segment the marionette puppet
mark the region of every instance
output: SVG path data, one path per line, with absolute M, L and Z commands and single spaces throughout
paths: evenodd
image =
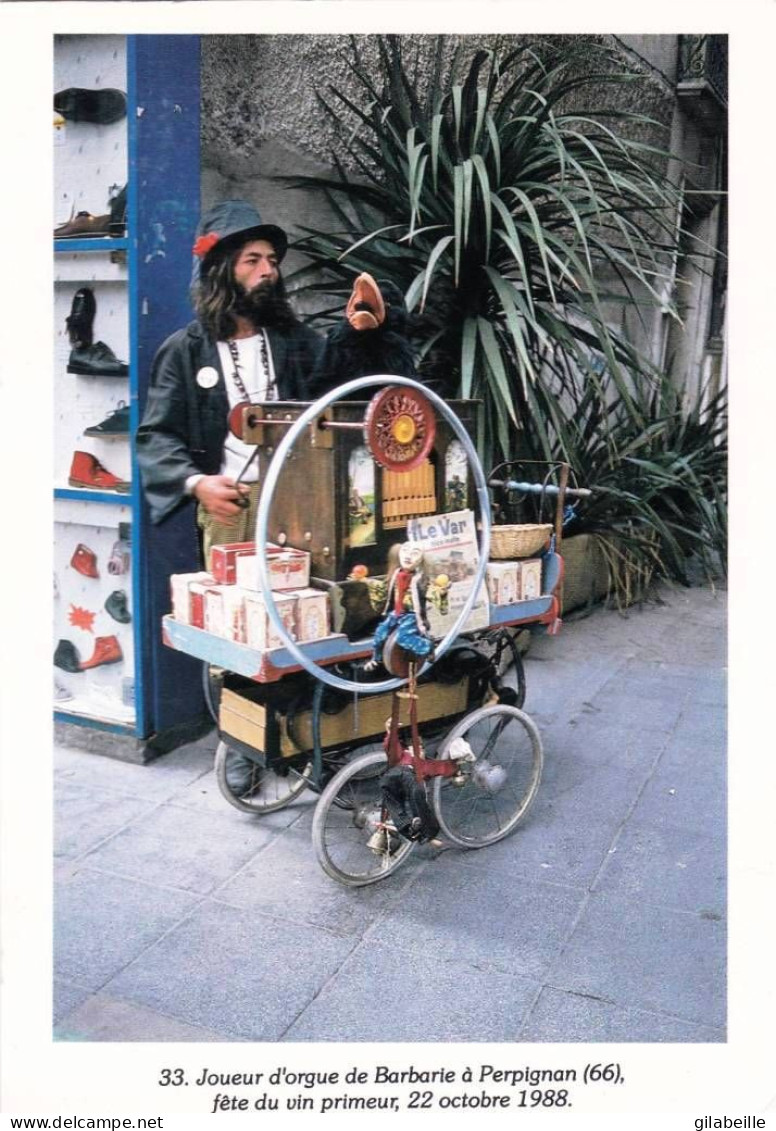
M 414 358 L 408 335 L 408 317 L 403 295 L 396 285 L 386 280 L 377 281 L 364 271 L 355 279 L 343 319 L 327 333 L 321 356 L 309 383 L 308 398 L 314 400 L 340 384 L 359 377 L 383 374 L 416 377 Z
M 407 542 L 399 547 L 399 566 L 390 576 L 383 619 L 375 630 L 373 642 L 373 656 L 364 666 L 365 671 L 373 671 L 382 660 L 384 644 L 394 630 L 396 644 L 410 654 L 413 662 L 422 661 L 430 655 L 433 649 L 426 612 L 426 580 L 423 568 L 423 551 L 417 543 Z

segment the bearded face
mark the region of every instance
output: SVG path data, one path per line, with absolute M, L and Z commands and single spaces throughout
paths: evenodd
M 202 322 L 215 340 L 224 340 L 236 333 L 236 318 L 244 318 L 257 328 L 288 328 L 297 322 L 288 302 L 273 247 L 266 241 L 251 241 L 235 253 L 218 254 L 217 249 L 206 259 L 195 296 L 195 307 Z
M 277 307 L 278 295 L 278 282 L 268 279 L 260 282 L 249 288 L 240 283 L 236 283 L 236 295 L 233 307 L 234 313 L 247 318 L 257 325 L 270 325 Z

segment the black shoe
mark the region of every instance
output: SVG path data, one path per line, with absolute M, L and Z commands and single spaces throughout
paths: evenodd
M 125 185 L 117 194 L 109 200 L 110 216 L 110 221 L 108 226 L 111 237 L 116 238 L 120 238 L 125 235 L 127 225 L 126 221 L 127 217 L 127 186 Z
M 120 623 L 130 623 L 131 617 L 127 605 L 127 593 L 123 590 L 116 590 L 109 595 L 105 602 L 105 609 L 111 616 L 115 620 Z
M 109 346 L 100 341 L 88 347 L 76 347 L 71 352 L 66 372 L 82 375 L 93 376 L 99 375 L 114 377 L 126 377 L 130 373 L 127 363 L 119 360 Z
M 72 642 L 61 638 L 57 645 L 54 656 L 54 665 L 68 672 L 79 672 L 82 670 L 80 666 L 80 660 L 77 650 Z
M 68 88 L 54 94 L 53 109 L 67 120 L 75 122 L 87 122 L 95 124 L 110 124 L 126 117 L 127 105 L 126 95 L 123 91 L 113 88 L 94 90 L 82 88 Z
M 69 339 L 72 344 L 78 346 L 91 346 L 93 341 L 93 322 L 96 311 L 96 301 L 93 291 L 87 287 L 83 287 L 76 292 L 73 299 L 70 314 L 66 319 Z
M 128 435 L 130 422 L 130 407 L 121 401 L 115 410 L 111 413 L 101 422 L 84 430 L 84 435 L 91 437 L 114 438 Z

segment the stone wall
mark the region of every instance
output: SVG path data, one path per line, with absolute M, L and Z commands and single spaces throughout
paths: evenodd
M 290 174 L 318 173 L 331 168 L 331 148 L 337 137 L 318 99 L 332 86 L 349 95 L 362 96 L 350 68 L 354 46 L 368 70 L 378 73 L 378 50 L 375 36 L 313 35 L 263 36 L 222 35 L 202 37 L 202 193 L 204 206 L 226 196 L 242 196 L 256 203 L 263 215 L 291 231 L 303 225 L 326 227 L 336 224 L 319 195 L 300 190 L 289 190 L 275 178 Z M 650 54 L 667 65 L 677 42 L 674 36 L 637 37 L 641 51 L 612 37 L 555 36 L 553 43 L 580 51 L 580 66 L 585 67 L 585 47 L 604 43 L 630 67 L 643 72 L 645 82 L 626 87 L 601 84 L 581 96 L 578 110 L 600 105 L 641 112 L 669 127 L 674 107 L 673 91 L 665 75 L 645 57 Z M 403 54 L 420 76 L 432 74 L 438 51 L 443 72 L 467 67 L 475 50 L 500 45 L 507 50 L 540 38 L 520 36 L 443 36 L 401 36 Z M 667 144 L 667 134 L 654 131 L 643 133 L 652 142 Z M 288 270 L 301 265 L 290 255 Z

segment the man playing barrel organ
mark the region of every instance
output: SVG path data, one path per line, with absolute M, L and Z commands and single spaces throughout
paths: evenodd
M 413 357 L 403 332 L 405 315 L 402 294 L 391 284 L 378 284 L 366 273 L 356 279 L 343 322 L 323 337 L 299 321 L 288 300 L 280 268 L 288 246 L 287 234 L 277 225 L 263 223 L 259 212 L 245 200 L 225 200 L 208 209 L 201 219 L 194 248 L 195 264 L 192 292 L 197 319 L 165 340 L 155 357 L 145 413 L 137 435 L 137 454 L 152 521 L 158 524 L 189 499 L 195 499 L 206 564 L 213 544 L 253 539 L 259 490 L 256 462 L 244 467 L 253 449 L 228 431 L 229 412 L 242 401 L 313 400 L 338 384 L 360 376 L 383 373 L 414 376 Z

